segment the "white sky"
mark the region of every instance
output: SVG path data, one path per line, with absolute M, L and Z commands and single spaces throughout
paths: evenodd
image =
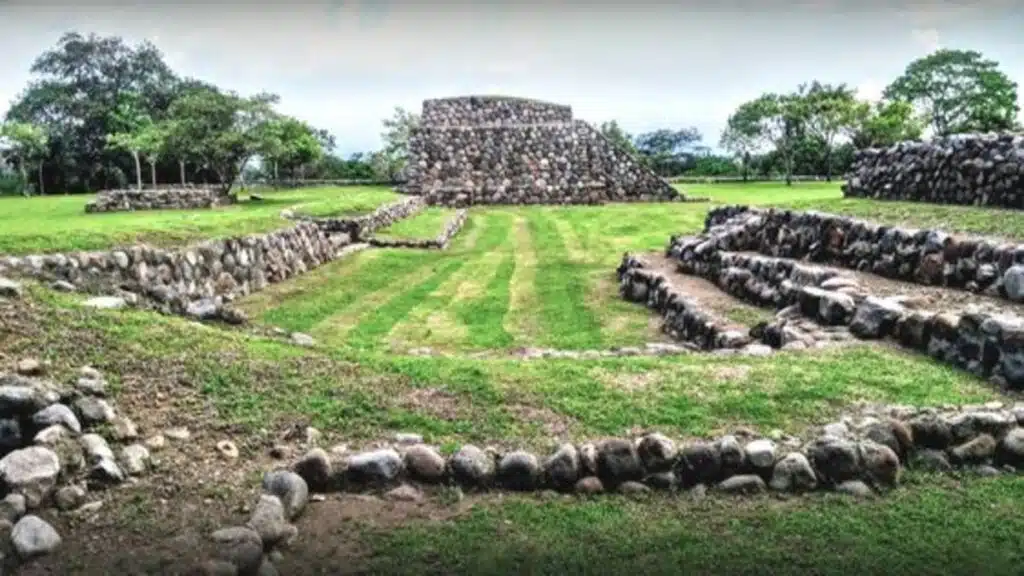
M 615 119 L 632 134 L 658 128 L 699 127 L 707 144 L 715 146 L 725 120 L 737 105 L 766 91 L 787 91 L 808 80 L 849 83 L 871 99 L 912 60 L 941 47 L 976 49 L 1001 63 L 1004 71 L 1018 81 L 1024 80 L 1024 2 L 989 0 L 980 3 L 820 0 L 813 2 L 790 0 L 639 2 L 512 2 L 455 0 L 447 2 L 358 2 L 300 1 L 290 5 L 276 2 L 129 2 L 0 0 L 0 114 L 26 85 L 32 60 L 69 30 L 153 41 L 176 71 L 245 93 L 268 90 L 282 95 L 281 110 L 335 133 L 341 154 L 379 148 L 380 121 L 396 106 L 418 111 L 425 98 L 492 93 L 537 98 L 572 105 L 575 116 L 595 123 Z

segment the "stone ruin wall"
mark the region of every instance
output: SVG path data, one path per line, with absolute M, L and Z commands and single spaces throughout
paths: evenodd
M 939 230 L 911 230 L 875 224 L 839 215 L 728 205 L 709 211 L 704 234 L 671 238 L 665 253 L 679 262 L 679 271 L 711 280 L 723 290 L 750 303 L 779 310 L 774 320 L 754 328 L 750 334 L 772 347 L 787 348 L 787 323 L 804 316 L 823 326 L 844 326 L 859 339 L 888 339 L 1011 389 L 1024 389 L 1024 318 L 1011 313 L 995 313 L 971 307 L 961 310 L 922 310 L 900 297 L 879 297 L 861 292 L 843 269 L 869 272 L 899 280 L 929 284 L 941 284 L 1016 301 L 1024 300 L 1024 246 L 973 237 L 953 237 Z M 642 300 L 668 317 L 674 312 L 688 316 L 687 330 L 707 339 L 710 348 L 721 347 L 724 336 L 712 326 L 697 326 L 698 311 L 676 310 L 683 297 L 664 293 L 656 277 L 644 274 L 633 257 L 627 254 L 619 270 L 622 295 L 630 300 Z M 816 268 L 815 262 L 837 265 L 839 270 Z
M 136 189 L 138 188 L 108 190 L 99 192 L 94 200 L 86 204 L 85 211 L 90 213 L 169 209 L 202 209 L 231 204 L 236 201 L 236 197 L 221 186 L 189 186 L 173 185 L 164 187 Z
M 431 204 L 462 207 L 477 204 L 597 204 L 611 202 L 683 200 L 683 196 L 666 181 L 642 166 L 628 153 L 617 148 L 598 131 L 585 122 L 572 119 L 571 107 L 530 100 L 498 97 L 464 97 L 424 101 L 422 123 L 410 137 L 410 157 L 402 192 L 421 195 Z
M 347 220 L 305 221 L 288 228 L 268 233 L 205 241 L 185 248 L 165 249 L 142 245 L 104 251 L 65 253 L 0 258 L 0 274 L 7 269 L 15 273 L 65 285 L 65 289 L 97 294 L 131 294 L 141 299 L 141 303 L 168 313 L 180 314 L 201 319 L 217 319 L 233 322 L 245 321 L 238 312 L 225 306 L 233 300 L 263 289 L 267 284 L 284 281 L 335 259 L 345 247 L 365 241 L 365 236 L 377 229 L 418 213 L 424 203 L 421 198 L 408 198 L 380 207 L 371 214 Z
M 1024 134 L 974 134 L 935 139 L 928 142 L 902 142 L 888 148 L 863 150 L 858 152 L 843 190 L 844 196 L 949 204 L 984 206 L 1024 209 Z

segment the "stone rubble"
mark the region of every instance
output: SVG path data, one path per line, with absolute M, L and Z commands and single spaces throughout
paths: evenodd
M 190 186 L 172 185 L 154 188 L 148 187 L 141 190 L 136 188 L 107 190 L 99 192 L 94 200 L 86 204 L 85 211 L 91 213 L 148 210 L 177 209 L 201 209 L 232 204 L 237 201 L 235 194 L 227 192 L 222 186 Z
M 1019 209 L 1024 207 L 1024 135 L 1008 133 L 1004 134 L 964 134 L 922 142 L 901 142 L 887 148 L 860 150 L 857 154 L 843 190 L 844 196 L 891 200 L 916 201 L 934 203 L 1001 207 Z

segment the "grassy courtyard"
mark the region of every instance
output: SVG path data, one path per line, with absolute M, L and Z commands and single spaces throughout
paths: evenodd
M 624 251 L 660 250 L 671 233 L 699 231 L 709 204 L 473 208 L 467 225 L 446 251 L 376 249 L 362 252 L 242 300 L 254 322 L 312 334 L 319 346 L 309 350 L 269 338 L 141 311 L 86 311 L 78 306 L 79 297 L 32 287 L 24 305 L 0 309 L 0 360 L 34 355 L 53 362 L 58 378 L 87 362 L 111 375 L 119 404 L 137 410 L 143 426 L 183 425 L 199 432 L 197 442 L 212 442 L 230 433 L 254 468 L 237 481 L 248 487 L 265 447 L 296 423 L 316 426 L 330 442 L 358 444 L 413 430 L 447 450 L 466 442 L 549 450 L 554 440 L 573 441 L 652 429 L 683 438 L 727 432 L 741 426 L 797 433 L 836 416 L 850 403 L 863 400 L 924 405 L 980 402 L 1003 397 L 983 381 L 935 362 L 879 344 L 743 359 L 696 354 L 661 358 L 517 361 L 507 355 L 521 346 L 581 349 L 643 344 L 660 338 L 647 310 L 618 298 L 613 270 Z M 286 561 L 292 573 L 432 574 L 695 573 L 765 574 L 1020 573 L 1024 480 L 910 476 L 901 488 L 875 502 L 859 503 L 829 494 L 784 502 L 767 497 L 738 502 L 711 496 L 700 502 L 658 496 L 635 502 L 615 495 L 590 501 L 471 495 L 461 502 L 441 494 L 414 508 L 392 507 L 347 520 L 315 505 L 299 526 L 301 536 Z M 317 215 L 366 211 L 396 196 L 381 188 L 303 190 L 266 194 L 264 201 L 201 213 L 84 215 L 82 198 L 0 199 L 0 254 L 104 247 L 137 240 L 169 244 L 287 226 L 278 214 L 284 207 Z M 836 183 L 794 185 L 688 185 L 690 193 L 720 202 L 777 205 L 844 213 L 892 223 L 1024 237 L 1024 215 L 995 210 L 843 200 Z M 94 529 L 99 539 L 175 533 L 168 512 L 142 495 L 111 505 L 131 507 L 119 520 Z M 208 508 L 233 515 L 249 493 L 211 492 L 216 480 L 171 476 Z M 454 211 L 433 209 L 381 233 L 398 237 L 434 237 Z M 413 357 L 400 352 L 426 346 L 453 357 Z M 480 350 L 502 352 L 490 360 L 470 356 Z

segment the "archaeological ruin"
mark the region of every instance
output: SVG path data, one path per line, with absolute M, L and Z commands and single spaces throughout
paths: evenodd
M 1019 209 L 1024 208 L 1024 135 L 1006 133 L 959 135 L 922 142 L 901 142 L 888 148 L 860 150 L 843 190 L 845 196 L 889 200 L 915 201 L 944 204 L 987 206 Z
M 599 204 L 607 202 L 657 201 L 683 200 L 683 196 L 666 181 L 638 163 L 628 152 L 619 149 L 588 123 L 573 118 L 570 106 L 526 99 L 490 96 L 469 96 L 423 101 L 421 125 L 410 134 L 409 163 L 400 191 L 424 197 L 429 204 L 461 207 L 482 204 Z

